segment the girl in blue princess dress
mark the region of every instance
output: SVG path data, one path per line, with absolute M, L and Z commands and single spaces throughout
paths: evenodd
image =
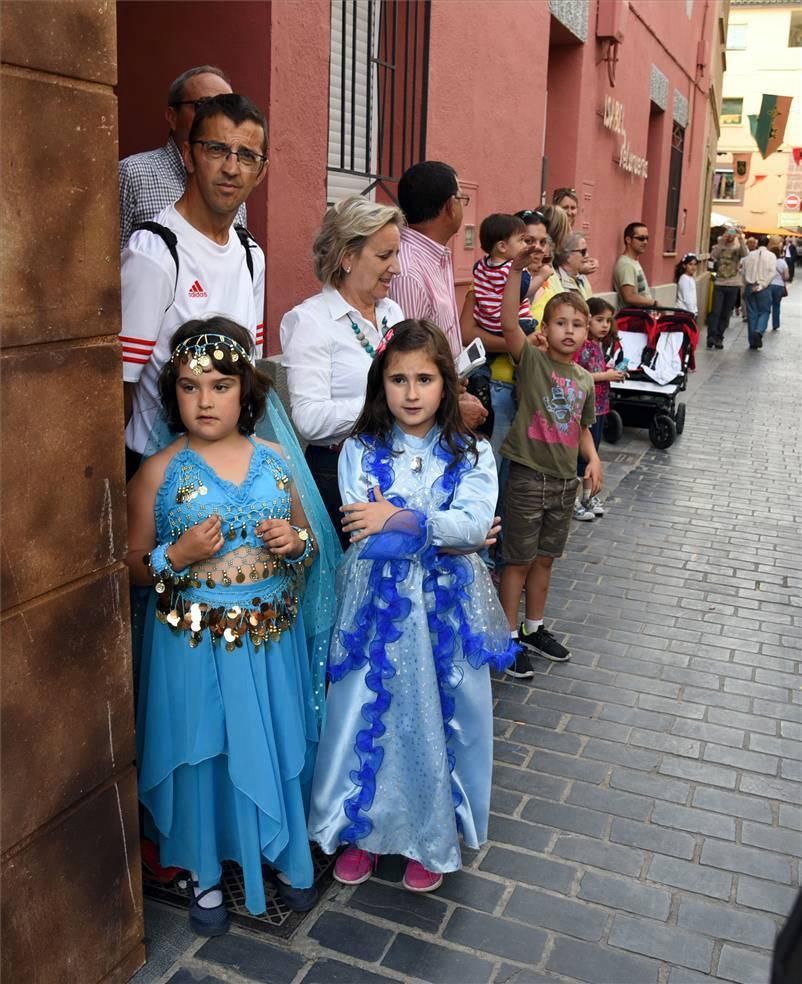
M 335 879 L 349 885 L 369 879 L 379 854 L 400 854 L 408 859 L 403 884 L 412 891 L 429 892 L 441 886 L 443 874 L 461 868 L 460 840 L 477 849 L 487 836 L 492 764 L 492 713 L 489 665 L 501 670 L 513 660 L 514 648 L 491 582 L 476 554 L 493 523 L 498 476 L 490 443 L 478 440 L 462 425 L 458 404 L 459 386 L 445 335 L 431 322 L 411 320 L 398 324 L 386 334 L 369 371 L 365 407 L 340 455 L 339 476 L 344 528 L 351 542 L 338 576 L 338 613 L 329 659 L 329 690 L 312 791 L 308 831 L 328 854 L 345 845 L 335 865 Z
M 160 389 L 169 429 L 183 435 L 145 461 L 129 484 L 129 570 L 133 583 L 154 587 L 145 624 L 137 715 L 139 797 L 145 809 L 145 831 L 158 843 L 161 863 L 190 870 L 194 886 L 189 922 L 197 933 L 211 936 L 225 932 L 229 923 L 220 885 L 222 860 L 235 860 L 242 868 L 247 908 L 256 915 L 266 910 L 262 864 L 270 867 L 277 890 L 290 908 L 304 910 L 314 905 L 313 867 L 306 829 L 306 810 L 318 734 L 317 700 L 322 711 L 323 679 L 316 693 L 314 666 L 309 665 L 319 627 L 307 614 L 304 587 L 321 586 L 322 547 L 335 537 L 319 501 L 305 511 L 301 498 L 314 483 L 303 469 L 301 452 L 253 437 L 254 427 L 264 412 L 269 381 L 252 363 L 250 335 L 238 325 L 220 317 L 186 323 L 173 337 L 171 358 L 161 374 Z M 313 608 L 324 610 L 325 584 Z

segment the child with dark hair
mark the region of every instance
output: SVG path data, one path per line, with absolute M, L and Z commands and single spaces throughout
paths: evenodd
M 596 451 L 598 451 L 604 427 L 605 418 L 609 410 L 609 399 L 610 383 L 621 381 L 626 377 L 626 373 L 608 365 L 607 346 L 613 330 L 614 306 L 602 298 L 592 296 L 587 302 L 589 312 L 588 335 L 574 360 L 590 373 L 594 381 L 596 421 L 589 428 Z M 587 462 L 580 452 L 578 456 L 577 474 L 581 482 L 581 496 L 576 503 L 573 515 L 576 521 L 589 521 L 604 515 L 604 506 L 598 496 L 593 494 L 590 477 L 586 475 Z
M 432 322 L 407 319 L 387 331 L 369 371 L 364 409 L 338 459 L 344 528 L 352 540 L 339 573 L 339 611 L 329 659 L 330 686 L 313 787 L 309 824 L 310 835 L 329 854 L 346 845 L 335 865 L 334 878 L 345 884 L 359 884 L 370 877 L 379 854 L 398 854 L 407 858 L 403 885 L 412 892 L 431 892 L 441 885 L 444 873 L 461 868 L 460 836 L 470 848 L 478 848 L 487 838 L 492 766 L 492 709 L 489 666 L 501 669 L 512 661 L 515 651 L 490 579 L 477 554 L 492 524 L 498 485 L 491 447 L 464 427 L 459 410 L 459 386 L 448 341 Z
M 698 256 L 693 253 L 686 253 L 676 265 L 674 278 L 677 283 L 677 289 L 676 306 L 692 314 L 696 317 L 698 313 L 698 302 L 696 282 L 695 278 L 698 265 Z
M 308 618 L 307 597 L 333 534 L 316 491 L 297 446 L 274 444 L 252 436 L 257 422 L 264 414 L 269 381 L 254 364 L 251 334 L 223 317 L 186 323 L 174 333 L 159 383 L 168 428 L 183 435 L 145 460 L 128 485 L 129 548 L 126 560 L 133 584 L 153 587 L 144 633 L 137 717 L 139 791 L 148 836 L 158 844 L 161 864 L 190 870 L 193 888 L 189 917 L 193 931 L 210 937 L 226 932 L 229 923 L 221 888 L 221 862 L 229 859 L 241 865 L 247 909 L 256 914 L 266 911 L 262 863 L 272 867 L 275 887 L 290 909 L 307 910 L 317 899 L 305 816 L 324 685 L 310 664 L 319 625 L 316 617 Z M 319 586 L 324 595 L 333 592 L 333 578 Z

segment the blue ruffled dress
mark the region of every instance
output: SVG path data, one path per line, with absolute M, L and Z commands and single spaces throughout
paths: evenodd
M 515 658 L 508 627 L 486 569 L 475 553 L 449 555 L 439 548 L 475 549 L 481 546 L 492 523 L 497 495 L 497 472 L 490 444 L 479 441 L 477 464 L 462 456 L 455 460 L 441 444 L 438 426 L 421 439 L 394 429 L 391 447 L 372 440 L 348 439 L 340 455 L 339 480 L 343 502 L 367 501 L 368 489 L 378 484 L 386 498 L 401 508 L 380 533 L 350 547 L 338 575 L 338 614 L 329 660 L 330 684 L 311 797 L 309 833 L 328 854 L 347 843 L 378 854 L 396 853 L 417 861 L 431 871 L 450 872 L 461 867 L 460 838 L 474 849 L 486 840 L 492 775 L 492 708 L 489 665 L 502 669 Z
M 159 843 L 161 864 L 198 871 L 202 890 L 218 883 L 223 859 L 235 860 L 243 869 L 247 908 L 256 915 L 266 910 L 262 862 L 281 871 L 300 889 L 313 884 L 313 867 L 306 828 L 306 814 L 318 729 L 302 613 L 299 608 L 302 575 L 265 551 L 253 528 L 263 518 L 290 518 L 289 468 L 284 460 L 266 445 L 255 442 L 248 475 L 240 486 L 221 479 L 201 457 L 186 447 L 172 458 L 157 496 L 155 510 L 158 543 L 174 542 L 182 532 L 216 512 L 221 517 L 226 544 L 217 556 L 194 570 L 193 583 L 176 591 L 170 587 L 151 598 L 145 627 L 137 720 L 139 797 L 146 810 L 146 832 Z

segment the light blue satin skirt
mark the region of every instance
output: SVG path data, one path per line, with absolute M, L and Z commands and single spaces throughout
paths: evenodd
M 376 743 L 383 749 L 383 759 L 376 775 L 375 798 L 365 813 L 373 828 L 356 846 L 380 854 L 396 853 L 420 862 L 427 869 L 444 873 L 461 868 L 460 835 L 468 847 L 478 848 L 487 838 L 492 769 L 492 701 L 488 666 L 474 669 L 464 659 L 456 658 L 447 691 L 455 700 L 451 738 L 446 743 L 439 693 L 425 611 L 418 604 L 404 623 L 402 639 L 387 646 L 388 659 L 397 673 L 383 684 L 391 694 L 391 703 L 381 720 L 387 731 Z M 365 683 L 367 667 L 354 671 L 329 687 L 326 716 L 317 758 L 310 807 L 309 834 L 328 854 L 340 847 L 340 833 L 349 825 L 344 802 L 357 791 L 351 773 L 361 765 L 355 749 L 356 734 L 367 726 L 361 708 L 376 697 Z M 448 749 L 454 752 L 454 772 L 449 772 Z

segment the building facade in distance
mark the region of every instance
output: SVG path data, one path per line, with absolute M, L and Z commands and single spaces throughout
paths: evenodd
M 713 183 L 713 209 L 752 231 L 770 233 L 784 229 L 790 232 L 802 233 L 802 157 L 802 4 L 780 0 L 731 0 L 726 49 L 726 66 L 721 113 L 721 129 Z M 763 95 L 790 96 L 792 100 L 783 143 L 764 160 L 751 133 L 749 117 L 760 113 Z M 742 178 L 737 171 L 737 160 L 743 160 L 748 154 L 748 174 Z

